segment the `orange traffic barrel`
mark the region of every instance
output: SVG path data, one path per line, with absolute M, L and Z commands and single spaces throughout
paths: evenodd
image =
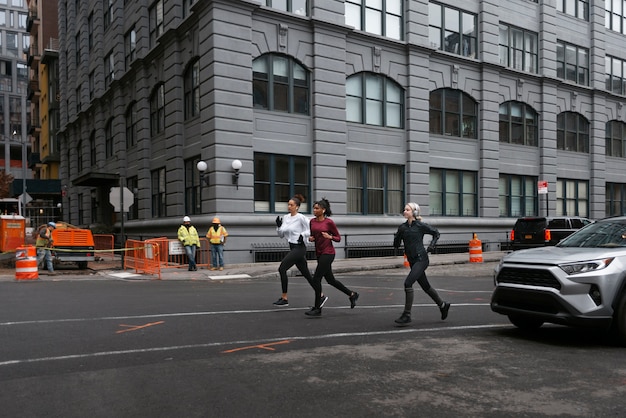
M 16 269 L 15 276 L 16 280 L 34 280 L 38 279 L 38 270 L 36 254 L 36 247 L 32 246 L 16 247 Z
M 410 264 L 406 255 L 405 253 L 404 255 L 404 263 L 403 263 L 405 268 L 410 268 Z
M 473 233 L 473 239 L 469 243 L 469 259 L 470 263 L 483 263 L 482 248 L 482 242 L 477 237 L 477 233 Z

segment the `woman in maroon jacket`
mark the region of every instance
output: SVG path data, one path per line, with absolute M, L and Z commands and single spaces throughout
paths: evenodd
M 346 294 L 349 298 L 351 308 L 355 307 L 359 294 L 350 290 L 334 277 L 332 270 L 332 263 L 335 257 L 335 250 L 332 242 L 341 242 L 341 237 L 335 223 L 329 218 L 332 214 L 329 201 L 323 198 L 313 204 L 313 213 L 315 217 L 310 222 L 310 234 L 309 241 L 314 242 L 318 262 L 312 282 L 312 285 L 315 291 L 315 303 L 311 310 L 304 313 L 309 316 L 316 317 L 321 316 L 321 297 L 322 289 L 321 280 L 323 276 L 329 284 Z

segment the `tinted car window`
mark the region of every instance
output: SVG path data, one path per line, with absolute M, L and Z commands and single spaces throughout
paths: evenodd
M 543 230 L 545 226 L 545 219 L 536 219 L 534 220 L 518 220 L 515 226 L 515 230 L 530 232 L 538 232 Z
M 583 247 L 598 248 L 621 247 L 626 247 L 626 223 L 622 222 L 605 221 L 598 222 L 578 231 L 578 232 L 569 236 L 558 244 L 559 247 Z
M 583 220 L 574 218 L 575 219 L 570 219 L 571 225 L 572 223 L 572 228 L 579 229 L 588 224 L 590 222 L 583 222 Z
M 549 222 L 548 224 L 548 228 L 551 229 L 568 229 L 569 227 L 566 219 L 562 218 L 557 218 L 559 219 L 554 219 Z

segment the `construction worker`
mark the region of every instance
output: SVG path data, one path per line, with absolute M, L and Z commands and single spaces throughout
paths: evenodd
M 228 235 L 226 229 L 222 226 L 218 217 L 214 217 L 205 238 L 209 239 L 211 251 L 211 270 L 224 270 L 224 258 L 223 254 L 225 242 Z
M 45 227 L 40 230 L 38 234 L 36 240 L 37 258 L 37 262 L 38 268 L 44 260 L 48 271 L 48 274 L 53 275 L 55 274 L 53 267 L 52 256 L 50 248 L 53 246 L 52 231 L 57 228 L 55 222 L 49 222 Z
M 195 260 L 196 250 L 200 245 L 199 235 L 195 227 L 191 225 L 191 221 L 189 217 L 185 216 L 178 230 L 178 238 L 184 247 L 188 260 L 189 266 L 188 271 L 197 271 L 197 266 Z

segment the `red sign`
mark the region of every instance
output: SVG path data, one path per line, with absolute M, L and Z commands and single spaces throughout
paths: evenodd
M 538 183 L 538 194 L 547 194 L 548 192 L 548 183 L 547 181 L 539 180 Z

